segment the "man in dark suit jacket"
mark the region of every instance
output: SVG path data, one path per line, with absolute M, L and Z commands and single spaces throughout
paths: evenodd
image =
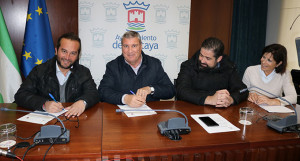
M 100 96 L 100 101 L 107 102 L 113 104 L 117 104 L 121 105 L 126 104 L 132 107 L 139 107 L 149 101 L 156 101 L 162 99 L 167 99 L 172 98 L 175 94 L 175 89 L 167 74 L 164 71 L 160 61 L 155 58 L 145 54 L 142 50 L 142 44 L 141 39 L 139 33 L 132 31 L 128 31 L 123 35 L 121 43 L 122 43 L 122 54 L 115 59 L 110 62 L 106 64 L 106 71 L 101 81 L 98 89 Z

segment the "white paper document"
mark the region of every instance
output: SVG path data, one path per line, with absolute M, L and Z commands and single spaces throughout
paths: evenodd
M 118 105 L 119 108 L 125 110 L 137 110 L 135 111 L 125 111 L 124 113 L 129 117 L 144 116 L 149 115 L 153 115 L 157 113 L 154 111 L 149 111 L 152 110 L 150 107 L 145 104 L 143 106 L 136 108 L 131 107 L 127 105 Z M 143 111 L 145 110 L 150 110 L 148 111 Z M 142 111 L 137 111 L 140 110 Z
M 259 105 L 259 106 L 269 112 L 278 113 L 291 113 L 295 111 L 293 110 L 292 110 L 284 106 L 273 106 L 263 105 Z
M 240 129 L 235 126 L 228 121 L 220 115 L 218 114 L 194 114 L 190 116 L 197 122 L 209 133 L 219 133 L 224 132 L 239 131 Z M 214 120 L 219 126 L 208 126 L 198 118 L 200 117 L 204 117 L 207 116 Z
M 40 124 L 44 125 L 45 124 L 53 119 L 54 119 L 54 117 L 49 115 L 45 115 L 34 113 L 30 113 L 28 114 L 23 116 L 16 120 L 23 121 L 33 123 Z M 49 113 L 55 115 L 57 117 L 62 114 L 66 112 L 67 110 L 66 111 L 65 109 L 60 112 L 56 113 Z M 33 111 L 35 112 L 46 113 L 48 112 L 39 111 Z

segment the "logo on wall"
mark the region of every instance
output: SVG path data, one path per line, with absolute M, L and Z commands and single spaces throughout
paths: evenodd
M 91 68 L 91 61 L 94 56 L 90 54 L 86 53 L 83 53 L 80 58 L 80 64 L 81 64 L 88 68 Z
M 104 46 L 104 35 L 106 32 L 106 30 L 102 28 L 101 29 L 99 28 L 92 28 L 94 29 L 90 29 L 91 34 L 92 32 L 92 37 L 93 45 L 94 47 L 99 48 Z
M 157 5 L 153 7 L 155 8 L 154 9 L 156 10 L 155 17 L 157 23 L 160 24 L 164 24 L 166 23 L 167 13 L 166 13 L 169 7 L 165 5 Z
M 79 7 L 79 13 L 80 21 L 84 21 L 85 22 L 90 21 L 91 17 L 91 8 L 92 8 L 94 4 L 89 2 L 80 2 Z
M 146 31 L 145 26 L 145 11 L 149 9 L 150 4 L 146 5 L 145 6 L 144 2 L 140 3 L 139 4 L 137 0 L 135 3 L 132 3 L 131 1 L 127 4 L 123 3 L 123 4 L 125 8 L 128 12 L 128 20 L 127 18 L 128 24 L 127 22 L 128 26 L 127 31 L 133 30 L 134 31 L 138 32 L 142 32 Z
M 177 36 L 179 35 L 179 31 L 173 30 L 169 30 L 165 32 L 167 36 L 167 48 L 172 49 L 177 48 Z
M 107 23 L 108 22 L 116 22 L 117 14 L 117 9 L 119 5 L 119 4 L 108 2 L 110 3 L 107 3 L 103 4 L 103 5 L 105 9 L 105 13 Z
M 190 7 L 186 6 L 180 6 L 179 8 L 178 6 L 179 14 L 179 23 L 183 25 L 188 25 L 190 21 Z

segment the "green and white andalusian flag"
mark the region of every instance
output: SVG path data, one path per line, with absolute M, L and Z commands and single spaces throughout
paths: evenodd
M 17 91 L 22 81 L 21 79 L 20 72 L 17 60 L 11 41 L 5 22 L 4 18 L 2 14 L 1 7 L 0 10 L 0 103 L 10 103 L 14 101 L 14 95 Z

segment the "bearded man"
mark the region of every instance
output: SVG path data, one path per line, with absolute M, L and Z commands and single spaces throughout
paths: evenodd
M 55 50 L 55 55 L 53 58 L 42 64 L 34 67 L 15 95 L 15 100 L 18 106 L 34 110 L 46 111 L 52 113 L 59 112 L 64 109 L 63 105 L 60 103 L 69 102 L 74 102 L 72 105 L 64 108 L 68 110 L 64 115 L 68 117 L 81 115 L 85 109 L 91 107 L 99 101 L 99 95 L 89 69 L 79 64 L 79 60 L 81 48 L 81 41 L 79 37 L 73 33 L 67 33 L 59 37 Z
M 216 107 L 227 107 L 233 104 L 237 104 L 242 101 L 247 99 L 248 92 L 240 93 L 240 90 L 246 88 L 246 86 L 241 80 L 237 72 L 235 65 L 229 61 L 228 57 L 224 53 L 224 45 L 221 40 L 211 37 L 203 41 L 200 50 L 195 53 L 193 57 L 186 61 L 181 64 L 181 68 L 176 81 L 177 99 L 187 101 L 195 104 L 202 105 L 212 105 Z

